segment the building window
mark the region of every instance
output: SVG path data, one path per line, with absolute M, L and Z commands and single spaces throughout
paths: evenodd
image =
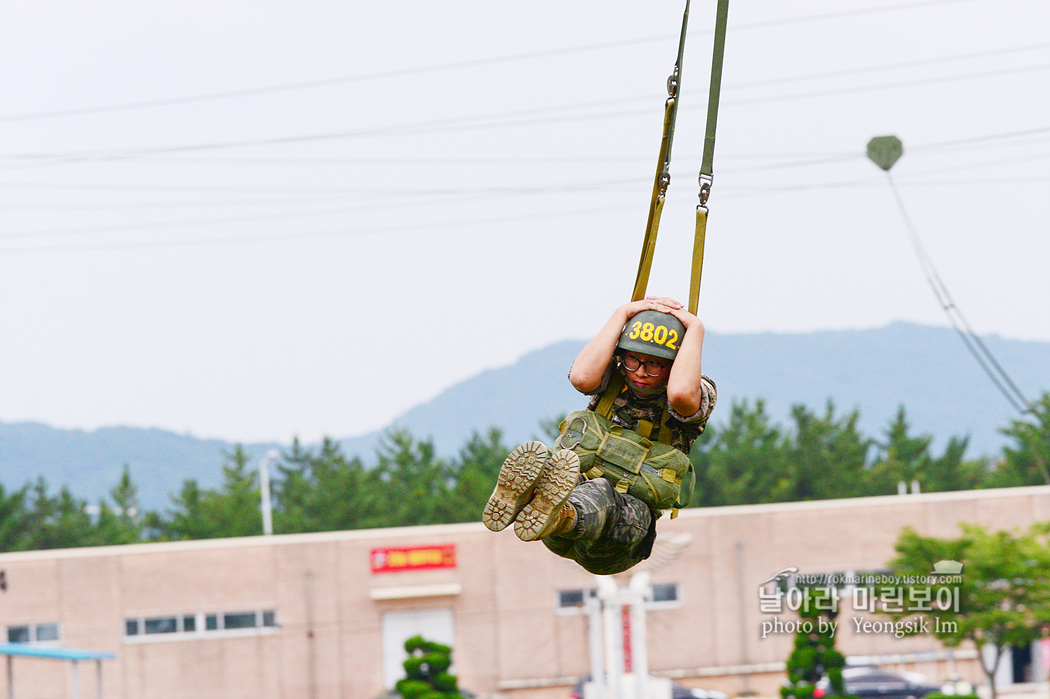
M 586 613 L 588 600 L 597 596 L 597 589 L 571 589 L 558 591 L 556 603 L 556 614 L 579 614 Z M 678 583 L 663 583 L 651 585 L 645 603 L 646 609 L 658 609 L 681 606 Z
M 559 609 L 567 609 L 572 610 L 584 607 L 588 598 L 592 597 L 596 594 L 596 590 L 571 589 L 573 590 L 563 590 L 558 592 L 558 600 L 557 604 Z
M 43 644 L 54 643 L 60 641 L 60 628 L 58 623 L 45 623 L 43 624 L 35 624 L 15 625 L 7 627 L 7 639 L 8 643 L 34 644 L 38 643 Z
M 148 635 L 155 634 L 176 633 L 178 630 L 177 617 L 157 617 L 155 618 L 148 618 L 144 620 L 144 633 Z
M 218 613 L 203 613 L 132 618 L 125 619 L 125 640 L 134 641 L 145 641 L 149 637 L 167 640 L 194 638 L 204 638 L 221 635 L 241 635 L 259 633 L 272 633 L 278 629 L 276 610 L 252 610 Z
M 258 620 L 255 612 L 240 612 L 236 613 L 228 613 L 223 615 L 223 629 L 240 629 L 255 628 L 258 624 Z
M 29 626 L 8 626 L 7 631 L 8 643 L 30 643 L 32 639 L 31 630 Z
M 652 608 L 681 607 L 681 603 L 679 592 L 679 586 L 676 582 L 666 584 L 655 584 L 650 587 L 650 598 L 647 602 L 647 607 Z

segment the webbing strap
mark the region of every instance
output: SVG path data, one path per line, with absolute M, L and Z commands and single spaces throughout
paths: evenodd
M 708 210 L 707 203 L 713 180 L 713 161 L 716 129 L 728 12 L 729 0 L 718 0 L 717 9 L 708 104 L 708 112 L 702 161 L 699 176 L 699 196 L 700 202 L 697 207 L 689 295 L 688 309 L 693 315 L 697 312 L 700 292 Z
M 661 215 L 666 195 L 666 182 L 661 178 L 664 156 L 669 145 L 669 119 L 673 119 L 671 112 L 671 104 L 674 100 L 670 98 L 665 113 L 665 121 L 663 143 L 661 147 L 661 166 L 657 173 L 650 205 L 649 214 L 634 288 L 632 292 L 632 301 L 641 300 L 645 295 L 653 258 Z
M 656 441 L 664 444 L 671 445 L 672 435 L 671 430 L 667 423 L 669 416 L 669 410 L 663 410 L 660 427 Z
M 618 371 L 614 371 L 607 387 L 601 396 L 595 410 L 597 414 L 612 420 L 612 405 L 616 398 L 627 388 L 622 376 Z M 662 411 L 659 429 L 657 433 L 656 441 L 664 444 L 671 445 L 673 434 L 668 424 L 669 412 L 666 408 Z M 642 420 L 635 432 L 650 440 L 652 431 L 654 426 L 651 422 Z
M 703 155 L 700 174 L 711 177 L 713 173 L 713 160 L 715 136 L 726 33 L 729 0 L 718 0 L 716 18 L 711 78 L 709 91 L 708 112 Z
M 717 6 L 705 138 L 699 178 L 700 189 L 695 231 L 690 281 L 688 310 L 695 315 L 698 308 L 706 234 L 707 214 L 707 203 L 713 179 L 713 159 L 728 13 L 729 0 L 718 0 Z M 631 300 L 637 301 L 645 297 L 657 238 L 659 224 L 670 178 L 669 167 L 680 85 L 680 76 L 690 1 L 686 0 L 678 56 L 672 76 L 668 80 L 669 97 L 665 105 L 664 127 L 658 165 L 639 265 Z
M 632 301 L 641 300 L 645 295 L 663 206 L 670 177 L 669 170 L 676 117 L 679 100 L 681 72 L 689 13 L 689 0 L 686 1 L 676 62 L 672 74 L 667 80 L 668 98 L 665 103 L 665 110 L 663 132 L 645 234 L 634 288 L 632 292 Z
M 649 439 L 652 434 L 653 426 L 652 422 L 645 420 L 639 420 L 636 428 L 634 431 L 644 438 Z
M 596 408 L 595 412 L 603 417 L 612 420 L 612 406 L 615 399 L 622 392 L 625 387 L 623 378 L 619 372 L 614 372 L 605 391 L 602 395 Z
M 708 211 L 706 206 L 698 206 L 696 212 L 696 221 L 690 281 L 688 308 L 689 312 L 695 315 L 698 308 L 703 262 L 706 233 L 707 215 Z

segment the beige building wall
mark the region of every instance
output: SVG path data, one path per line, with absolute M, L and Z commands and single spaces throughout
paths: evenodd
M 121 699 L 374 698 L 384 691 L 383 621 L 430 610 L 448 610 L 459 685 L 481 696 L 565 698 L 575 680 L 589 673 L 588 616 L 579 609 L 559 607 L 559 591 L 595 589 L 597 578 L 537 543 L 523 543 L 509 531 L 493 534 L 480 523 L 2 554 L 0 564 L 8 587 L 0 593 L 0 618 L 5 628 L 59 623 L 61 646 L 114 652 L 117 658 L 102 662 L 106 697 Z M 956 536 L 960 521 L 977 522 L 995 529 L 1021 528 L 1050 518 L 1050 487 L 1039 487 L 688 510 L 659 522 L 658 546 L 687 540 L 672 562 L 650 566 L 652 584 L 676 585 L 678 601 L 646 612 L 650 671 L 692 686 L 774 695 L 794 636 L 768 627 L 797 618 L 788 606 L 780 614 L 762 610 L 759 586 L 789 566 L 805 574 L 877 570 L 894 556 L 893 544 L 904 525 L 928 535 Z M 840 605 L 839 649 L 851 656 L 879 656 L 899 668 L 925 670 L 933 680 L 944 681 L 954 669 L 970 680 L 981 680 L 972 649 L 959 649 L 952 665 L 940 645 L 928 638 L 897 639 L 886 633 L 856 633 L 853 617 L 867 617 L 845 598 Z M 13 684 L 19 699 L 72 697 L 68 664 L 53 661 L 13 658 Z M 371 556 L 376 549 L 428 549 L 453 547 L 454 566 L 373 573 Z M 257 626 L 223 631 L 205 629 L 208 615 L 246 614 L 256 612 Z M 193 617 L 193 631 L 142 634 L 142 619 Z M 80 697 L 95 696 L 95 669 L 86 663 L 79 671 Z M 129 637 L 126 622 L 140 620 L 139 634 Z

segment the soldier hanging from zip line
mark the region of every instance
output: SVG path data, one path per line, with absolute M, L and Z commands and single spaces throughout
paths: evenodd
M 702 322 L 679 302 L 665 297 L 650 297 L 620 306 L 594 338 L 583 347 L 568 373 L 574 388 L 591 397 L 586 410 L 571 412 L 560 426 L 560 435 L 551 449 L 537 440 L 516 447 L 502 465 L 495 488 L 481 516 L 486 528 L 499 532 L 512 524 L 516 535 L 524 541 L 541 540 L 554 554 L 574 560 L 591 573 L 605 575 L 625 571 L 650 556 L 656 535 L 655 522 L 669 508 L 674 514 L 688 499 L 681 499 L 683 479 L 688 483 L 690 497 L 694 475 L 688 454 L 696 438 L 703 432 L 717 398 L 715 382 L 700 372 L 704 328 Z

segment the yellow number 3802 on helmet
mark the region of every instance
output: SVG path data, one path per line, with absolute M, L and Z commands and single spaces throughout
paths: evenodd
M 622 332 L 617 345 L 618 349 L 674 360 L 681 342 L 685 334 L 685 327 L 673 314 L 652 310 L 647 310 L 638 313 L 629 319 Z

